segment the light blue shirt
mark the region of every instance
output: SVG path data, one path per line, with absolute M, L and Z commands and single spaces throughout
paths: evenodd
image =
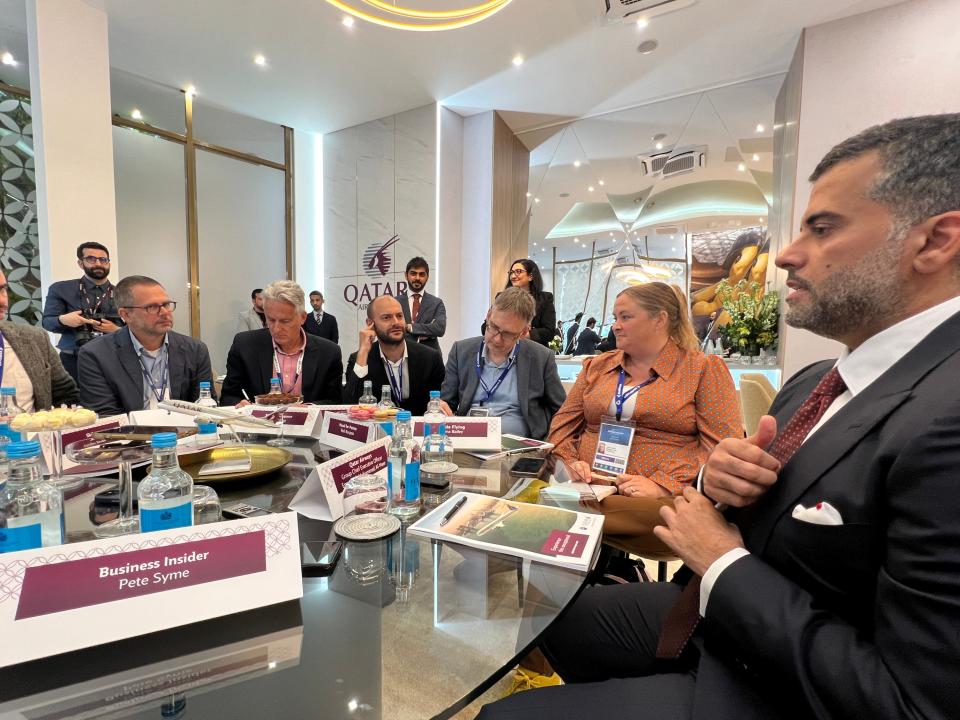
M 488 408 L 491 416 L 501 417 L 501 432 L 527 437 L 529 430 L 519 405 L 516 362 L 514 366 L 488 401 L 483 402 L 483 407 Z M 493 387 L 503 370 L 509 362 L 509 356 L 503 363 L 496 365 L 490 361 L 488 354 L 488 347 L 484 344 L 482 378 L 488 387 Z M 486 397 L 486 392 L 479 383 L 473 400 L 473 405 L 479 405 Z
M 163 393 L 162 398 L 169 398 L 170 394 L 169 359 L 169 338 L 165 334 L 163 344 L 159 350 L 153 352 L 146 350 L 142 344 L 131 330 L 130 335 L 134 349 L 137 354 L 142 367 L 149 375 L 155 388 Z M 146 376 L 142 374 L 143 390 L 143 409 L 155 408 L 157 404 L 157 398 Z

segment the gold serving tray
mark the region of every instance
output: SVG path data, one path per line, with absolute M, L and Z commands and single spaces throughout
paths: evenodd
M 242 447 L 236 446 L 217 447 L 195 453 L 180 455 L 179 462 L 182 469 L 192 476 L 195 482 L 209 484 L 258 477 L 278 470 L 292 460 L 293 455 L 285 449 L 262 445 L 247 445 Z M 251 458 L 251 470 L 240 473 L 231 473 L 200 476 L 199 473 L 202 466 L 210 461 L 239 459 L 244 456 L 244 449 L 248 450 Z

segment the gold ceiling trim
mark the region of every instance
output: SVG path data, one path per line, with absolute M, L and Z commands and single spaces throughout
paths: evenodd
M 449 10 L 428 11 L 394 5 L 382 0 L 325 0 L 330 4 L 348 14 L 365 21 L 385 27 L 410 31 L 431 32 L 456 29 L 474 24 L 492 16 L 510 4 L 513 0 L 490 0 L 471 7 Z M 359 7 L 360 3 L 383 13 L 379 15 Z

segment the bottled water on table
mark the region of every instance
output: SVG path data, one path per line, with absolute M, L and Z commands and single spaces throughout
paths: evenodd
M 441 409 L 440 400 L 440 391 L 430 391 L 430 397 L 424 417 L 424 440 L 423 455 L 424 462 L 443 462 L 450 461 L 452 453 L 446 435 L 446 416 Z
M 281 394 L 282 392 L 280 379 L 276 377 L 271 377 L 270 382 L 270 389 L 269 394 Z
M 205 407 L 217 407 L 217 402 L 212 398 L 210 382 L 206 381 L 199 382 L 199 397 L 195 404 Z
M 21 441 L 23 438 L 20 432 L 11 429 L 11 424 L 15 417 L 25 411 L 17 404 L 16 397 L 16 388 L 12 387 L 2 387 L 0 390 L 0 433 L 9 438 L 11 442 Z
M 362 406 L 373 407 L 377 405 L 377 399 L 372 390 L 372 381 L 365 380 L 363 384 L 363 393 L 357 403 Z
M 394 403 L 392 399 L 391 388 L 389 385 L 383 385 L 381 389 L 381 398 L 377 406 L 380 409 L 391 409 L 395 407 Z
M 139 483 L 138 493 L 139 515 L 141 532 L 149 532 L 189 526 L 193 525 L 193 482 L 191 476 L 179 468 L 176 452 L 177 437 L 175 433 L 160 433 L 152 435 L 153 456 L 151 473 Z
M 62 495 L 59 489 L 44 480 L 40 468 L 40 444 L 36 441 L 10 443 L 7 448 L 9 470 L 6 484 L 0 490 L 0 553 L 61 545 L 64 538 L 64 520 Z
M 410 411 L 401 410 L 397 415 L 391 442 L 388 453 L 388 493 L 387 512 L 396 516 L 403 521 L 414 519 L 419 513 L 421 505 L 420 486 L 420 447 L 413 437 Z

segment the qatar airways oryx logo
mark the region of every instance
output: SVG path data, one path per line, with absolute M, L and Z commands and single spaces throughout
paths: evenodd
M 395 235 L 383 244 L 376 243 L 368 247 L 363 256 L 362 267 L 366 275 L 376 278 L 383 277 L 389 272 L 393 261 L 387 251 L 399 241 L 399 235 Z
M 346 302 L 362 310 L 375 298 L 382 295 L 394 296 L 403 292 L 408 284 L 403 280 L 396 280 L 395 251 L 401 237 L 396 234 L 384 242 L 376 242 L 367 247 L 360 260 L 360 272 L 356 275 L 350 274 L 341 294 Z

